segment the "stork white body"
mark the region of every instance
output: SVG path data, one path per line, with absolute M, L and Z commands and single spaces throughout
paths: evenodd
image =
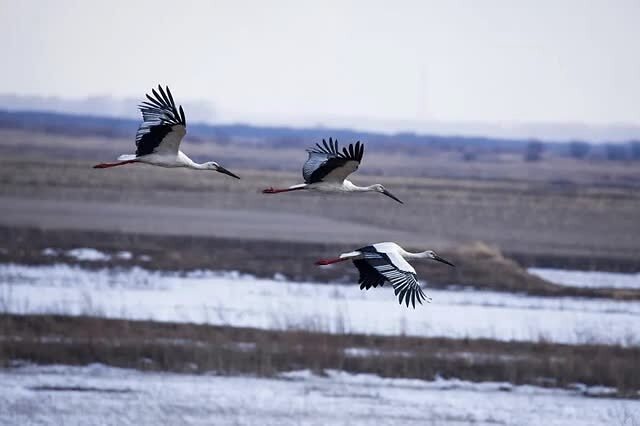
M 453 264 L 439 256 L 431 250 L 415 253 L 407 251 L 397 244 L 392 242 L 382 242 L 363 247 L 354 251 L 341 254 L 338 258 L 318 260 L 316 265 L 326 265 L 351 260 L 358 270 L 360 288 L 368 290 L 372 287 L 383 286 L 385 282 L 390 282 L 394 289 L 395 295 L 399 297 L 399 304 L 406 302 L 406 307 L 411 302 L 414 308 L 416 299 L 421 305 L 423 300 L 431 303 L 431 298 L 425 295 L 417 280 L 417 275 L 415 270 L 405 259 L 430 259 L 454 266 Z
M 183 152 L 179 150 L 177 153 L 163 153 L 155 152 L 151 154 L 140 156 L 139 157 L 134 154 L 125 154 L 118 157 L 118 161 L 127 161 L 134 160 L 137 162 L 167 168 L 177 168 L 182 167 L 197 170 L 208 170 L 211 168 L 205 163 L 196 163 Z
M 359 142 L 351 144 L 340 152 L 337 141 L 330 138 L 328 143 L 323 139 L 323 147 L 319 144 L 307 150 L 309 157 L 305 163 L 302 170 L 305 183 L 295 185 L 282 189 L 266 188 L 263 193 L 271 194 L 301 190 L 307 190 L 332 193 L 343 193 L 376 192 L 381 193 L 401 203 L 399 199 L 393 195 L 380 184 L 376 184 L 368 186 L 357 186 L 346 178 L 358 169 L 364 153 L 364 145 Z
M 146 94 L 148 101 L 144 101 L 139 107 L 144 117 L 136 135 L 136 153 L 121 155 L 116 163 L 104 163 L 98 164 L 93 168 L 109 168 L 134 163 L 140 163 L 169 168 L 183 167 L 195 170 L 207 170 L 216 171 L 239 179 L 240 178 L 213 161 L 202 163 L 196 163 L 180 150 L 180 144 L 186 133 L 186 119 L 182 105 L 177 109 L 170 90 L 166 86 L 166 91 L 159 85 L 158 90 L 152 89 L 153 96 Z

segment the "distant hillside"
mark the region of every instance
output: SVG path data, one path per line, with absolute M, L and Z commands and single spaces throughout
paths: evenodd
M 209 99 L 187 99 L 181 102 L 191 123 L 197 122 L 210 124 L 251 123 L 258 127 L 277 127 L 312 128 L 320 126 L 335 129 L 359 129 L 367 133 L 415 133 L 421 135 L 458 136 L 473 139 L 477 136 L 499 140 L 525 140 L 534 139 L 551 143 L 581 140 L 596 144 L 603 143 L 622 143 L 634 139 L 640 139 L 640 125 L 629 123 L 610 123 L 606 124 L 571 122 L 512 122 L 444 121 L 412 118 L 410 117 L 389 119 L 352 115 L 332 115 L 299 117 L 291 116 L 285 117 L 264 115 L 252 116 L 217 108 Z M 88 115 L 129 119 L 138 119 L 139 113 L 136 106 L 141 99 L 116 97 L 109 95 L 97 95 L 75 98 L 55 96 L 9 94 L 0 94 L 0 110 L 15 111 L 47 111 L 61 114 Z
M 532 148 L 560 155 L 574 155 L 581 159 L 591 156 L 613 159 L 630 159 L 640 155 L 637 151 L 639 142 L 633 142 L 621 144 L 589 144 L 585 142 L 567 142 L 544 143 L 533 140 L 458 136 L 423 135 L 413 133 L 401 133 L 391 134 L 357 131 L 341 128 L 318 127 L 308 128 L 255 126 L 244 124 L 226 124 L 214 125 L 195 123 L 190 123 L 188 136 L 192 144 L 212 139 L 221 144 L 241 141 L 246 144 L 265 145 L 275 147 L 305 147 L 329 137 L 337 138 L 344 143 L 359 140 L 390 150 L 402 148 L 408 152 L 419 152 L 425 149 L 463 152 L 468 154 L 471 162 L 474 155 L 486 153 L 523 153 L 527 155 Z M 108 137 L 133 137 L 140 123 L 138 119 L 133 119 L 80 115 L 35 111 L 0 111 L 0 128 L 46 132 L 56 134 L 85 136 L 90 135 L 98 135 Z

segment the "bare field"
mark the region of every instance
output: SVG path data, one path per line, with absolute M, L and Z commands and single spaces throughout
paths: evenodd
M 259 194 L 260 188 L 293 184 L 299 181 L 299 174 L 235 169 L 244 179 L 237 181 L 213 173 L 182 170 L 164 170 L 142 165 L 126 166 L 120 169 L 94 170 L 87 161 L 21 160 L 3 158 L 0 162 L 0 225 L 35 227 L 45 229 L 78 229 L 270 240 L 349 243 L 355 247 L 382 240 L 393 240 L 411 247 L 443 250 L 480 240 L 527 265 L 578 267 L 587 269 L 640 270 L 636 254 L 640 251 L 640 192 L 623 188 L 576 187 L 558 188 L 550 184 L 532 184 L 512 182 L 391 177 L 354 176 L 356 182 L 382 182 L 407 204 L 400 205 L 376 193 L 350 196 L 299 193 L 270 195 Z
M 640 171 L 636 163 L 613 161 L 585 161 L 559 157 L 551 154 L 543 156 L 544 160 L 537 162 L 524 162 L 521 154 L 487 152 L 479 155 L 475 161 L 462 161 L 463 153 L 455 150 L 444 150 L 422 146 L 412 146 L 399 139 L 397 151 L 366 142 L 365 159 L 360 174 L 375 176 L 392 176 L 483 181 L 498 181 L 528 183 L 549 183 L 561 187 L 572 186 L 619 187 L 640 189 Z M 37 160 L 45 158 L 58 159 L 88 160 L 96 162 L 111 161 L 121 154 L 135 152 L 133 130 L 131 138 L 96 136 L 65 135 L 24 130 L 0 129 L 0 156 L 8 158 L 27 158 Z M 214 140 L 195 139 L 187 134 L 182 149 L 193 158 L 200 161 L 214 159 L 227 166 L 242 169 L 294 172 L 298 175 L 306 156 L 304 149 L 319 141 L 300 141 L 298 147 L 275 146 L 250 140 L 224 143 Z M 340 140 L 341 144 L 349 144 L 355 140 Z
M 393 240 L 414 248 L 447 250 L 481 240 L 526 265 L 640 271 L 637 255 L 640 251 L 640 168 L 631 163 L 578 161 L 556 158 L 530 164 L 504 154 L 471 163 L 459 161 L 457 153 L 435 151 L 433 155 L 417 156 L 400 150 L 396 153 L 380 152 L 369 146 L 362 168 L 352 179 L 359 184 L 381 182 L 406 203 L 402 206 L 376 193 L 349 196 L 300 193 L 269 195 L 259 193 L 266 186 L 287 186 L 301 181 L 300 168 L 306 156 L 302 149 L 260 147 L 250 143 L 217 144 L 211 141 L 185 142 L 184 149 L 198 159 L 214 158 L 242 176 L 240 182 L 216 173 L 161 169 L 139 164 L 97 171 L 90 166 L 131 150 L 133 142 L 119 138 L 63 136 L 16 130 L 0 130 L 0 215 L 0 226 L 58 230 L 69 229 L 275 241 L 339 243 L 355 247 L 383 240 Z

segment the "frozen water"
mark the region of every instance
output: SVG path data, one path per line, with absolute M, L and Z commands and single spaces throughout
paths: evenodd
M 592 271 L 580 271 L 542 268 L 529 268 L 527 272 L 559 285 L 574 287 L 609 288 L 631 288 L 640 289 L 640 273 L 619 273 Z
M 140 268 L 89 270 L 66 265 L 34 266 L 3 264 L 0 268 L 0 310 L 20 314 L 43 313 L 102 316 L 114 318 L 203 323 L 269 329 L 300 329 L 338 333 L 489 338 L 503 340 L 547 341 L 569 343 L 639 344 L 640 303 L 601 299 L 547 298 L 493 292 L 426 290 L 435 301 L 414 310 L 399 305 L 389 286 L 362 292 L 357 285 L 327 285 L 260 279 L 236 273 L 223 274 L 201 271 L 185 274 L 151 272 Z
M 580 391 L 553 390 L 529 386 L 514 386 L 504 383 L 473 383 L 457 380 L 424 381 L 407 379 L 386 379 L 371 375 L 353 375 L 337 371 L 328 371 L 326 376 L 318 377 L 306 371 L 288 373 L 277 378 L 227 377 L 212 375 L 185 375 L 166 373 L 146 373 L 97 365 L 83 367 L 52 366 L 48 367 L 25 367 L 0 370 L 0 425 L 176 425 L 371 425 L 581 425 L 637 425 L 640 420 L 640 401 L 584 397 Z

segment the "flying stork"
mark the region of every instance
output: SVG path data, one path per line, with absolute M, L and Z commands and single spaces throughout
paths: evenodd
M 346 178 L 358 169 L 364 153 L 364 144 L 357 142 L 340 151 L 338 145 L 338 141 L 330 138 L 328 143 L 323 139 L 323 146 L 317 143 L 315 147 L 307 149 L 309 156 L 303 167 L 302 172 L 305 183 L 294 185 L 284 189 L 275 189 L 271 187 L 263 190 L 262 193 L 271 194 L 300 190 L 312 190 L 326 192 L 342 192 L 346 193 L 359 192 L 379 192 L 402 204 L 404 203 L 379 184 L 361 187 L 354 184 Z
M 405 301 L 408 308 L 410 301 L 415 309 L 416 299 L 421 305 L 423 300 L 431 303 L 431 298 L 425 295 L 417 280 L 416 270 L 404 259 L 430 259 L 454 266 L 451 262 L 444 259 L 431 250 L 415 253 L 408 252 L 394 242 L 383 242 L 363 247 L 351 252 L 341 254 L 338 258 L 317 260 L 316 265 L 329 265 L 334 263 L 352 260 L 359 272 L 359 279 L 360 289 L 368 289 L 372 287 L 383 286 L 385 282 L 390 282 L 401 305 Z
M 183 167 L 198 170 L 207 170 L 216 171 L 240 179 L 238 176 L 213 161 L 200 164 L 193 161 L 179 149 L 182 140 L 186 133 L 186 121 L 183 106 L 176 107 L 173 97 L 168 86 L 164 89 L 158 84 L 158 91 L 152 89 L 153 96 L 146 94 L 147 100 L 142 102 L 139 107 L 143 117 L 143 121 L 139 127 L 136 136 L 136 154 L 126 154 L 118 157 L 118 162 L 97 164 L 93 168 L 107 168 L 134 163 L 142 163 L 169 168 Z

